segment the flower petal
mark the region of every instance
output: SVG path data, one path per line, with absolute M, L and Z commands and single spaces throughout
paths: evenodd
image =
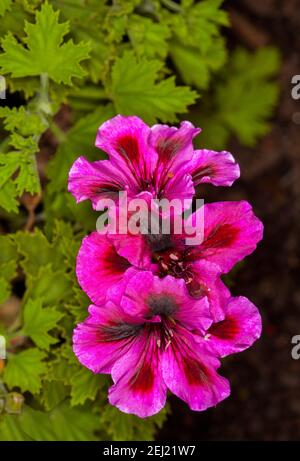
M 126 258 L 130 263 L 138 268 L 147 269 L 151 268 L 151 253 L 147 243 L 146 236 L 139 234 L 134 235 L 129 233 L 125 234 L 108 234 L 107 236 L 109 240 L 114 246 L 118 254 L 124 258 Z
M 216 372 L 220 365 L 219 361 L 215 358 L 203 342 L 195 341 L 193 335 L 182 329 L 180 331 L 176 331 L 170 345 L 162 354 L 162 367 L 163 377 L 168 389 L 189 405 L 192 410 L 201 411 L 213 406 L 230 395 L 229 381 Z
M 151 129 L 150 143 L 158 154 L 158 159 L 156 168 L 153 175 L 156 190 L 159 198 L 165 198 L 169 200 L 175 200 L 192 199 L 194 192 L 193 182 L 188 170 L 185 175 L 183 169 L 184 165 L 192 158 L 194 151 L 192 141 L 195 136 L 200 132 L 200 129 L 196 128 L 189 122 L 181 122 L 180 128 L 172 127 L 165 125 L 154 125 Z M 187 204 L 184 209 L 189 208 Z
M 208 331 L 207 342 L 220 357 L 239 352 L 248 348 L 261 336 L 261 317 L 257 308 L 246 297 L 238 297 L 236 298 L 231 298 L 227 306 L 225 316 L 223 320 L 213 324 Z
M 90 162 L 83 157 L 79 157 L 74 163 L 69 173 L 68 191 L 71 192 L 78 202 L 89 199 L 92 200 L 93 208 L 98 210 L 101 199 L 110 199 L 116 202 L 118 201 L 119 193 L 121 191 L 129 190 L 130 194 L 135 194 L 137 190 L 137 187 L 130 177 L 127 177 L 108 160 Z
M 129 315 L 139 319 L 141 321 L 145 321 L 145 319 L 150 319 L 152 315 L 149 307 L 147 303 L 147 300 L 153 288 L 154 276 L 151 272 L 147 271 L 141 271 L 136 273 L 128 282 L 122 296 L 121 303 L 122 309 Z
M 166 199 L 170 202 L 172 201 L 176 206 L 175 210 L 173 207 L 166 211 L 161 213 L 164 217 L 169 215 L 170 213 L 179 214 L 181 215 L 184 211 L 190 208 L 192 204 L 192 200 L 195 193 L 194 184 L 192 178 L 189 174 L 182 174 L 182 170 L 179 170 L 178 173 L 168 179 L 163 185 L 162 190 L 160 190 L 160 194 L 161 198 Z
M 223 319 L 226 306 L 230 297 L 230 292 L 220 278 L 220 269 L 217 265 L 205 260 L 199 260 L 191 263 L 191 269 L 200 287 L 202 294 L 207 297 L 212 318 L 215 322 Z
M 124 258 L 119 255 L 112 244 L 108 240 L 106 235 L 102 235 L 97 232 L 94 232 L 83 239 L 82 244 L 77 257 L 76 271 L 79 284 L 95 304 L 100 305 L 105 301 L 106 297 L 107 291 L 117 283 L 121 282 L 126 272 L 130 267 L 130 263 Z
M 260 220 L 254 214 L 251 205 L 245 201 L 237 202 L 218 202 L 204 205 L 204 238 L 201 244 L 197 246 L 191 246 L 188 252 L 188 257 L 190 261 L 194 261 L 198 259 L 205 259 L 218 265 L 222 272 L 227 272 L 239 261 L 254 251 L 263 234 L 263 226 Z M 189 219 L 196 227 L 196 216 L 198 212 L 202 216 L 203 210 L 199 209 Z
M 186 161 L 191 159 L 194 151 L 192 140 L 201 130 L 199 128 L 195 128 L 189 121 L 182 121 L 179 128 L 175 127 L 170 127 L 167 125 L 160 125 L 158 124 L 151 127 L 150 143 L 158 154 L 158 168 L 162 171 L 167 172 L 167 171 L 175 173 Z
M 232 155 L 226 151 L 217 152 L 211 150 L 203 149 L 201 150 L 196 150 L 192 159 L 186 166 L 186 172 L 191 174 L 195 185 L 196 186 L 202 183 L 210 183 L 216 186 L 231 186 L 235 180 L 239 178 L 240 174 L 240 170 L 238 165 Z
M 96 146 L 104 150 L 119 169 L 128 176 L 131 176 L 140 186 L 144 191 L 144 184 L 150 181 L 157 159 L 157 153 L 149 146 L 148 141 L 151 132 L 149 127 L 138 117 L 134 116 L 126 116 L 118 115 L 102 124 L 99 128 L 96 140 Z
M 127 314 L 136 318 L 140 321 L 159 322 L 161 317 L 173 317 L 179 322 L 187 328 L 202 334 L 208 329 L 212 322 L 207 298 L 195 299 L 189 296 L 186 288 L 184 280 L 175 278 L 168 275 L 164 278 L 160 278 L 147 271 L 140 271 L 131 277 L 124 291 L 121 302 L 121 306 Z
M 121 309 L 112 303 L 106 305 L 101 307 L 91 305 L 89 309 L 89 316 L 84 322 L 77 325 L 73 335 L 73 349 L 75 354 L 80 362 L 95 373 L 110 373 L 116 360 L 123 356 L 131 346 L 140 330 L 140 325 L 132 323 L 132 318 L 127 323 L 127 318 Z
M 162 378 L 160 360 L 160 351 L 157 345 L 155 338 L 150 336 L 144 331 L 132 344 L 130 350 L 117 361 L 112 369 L 112 377 L 115 384 L 109 389 L 109 402 L 124 412 L 134 414 L 142 418 L 150 416 L 158 412 L 164 407 L 166 400 L 166 386 Z

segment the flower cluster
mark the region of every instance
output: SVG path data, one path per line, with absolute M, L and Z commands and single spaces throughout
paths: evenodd
M 114 383 L 109 391 L 109 402 L 123 411 L 145 417 L 155 414 L 164 406 L 168 389 L 188 404 L 191 409 L 200 411 L 215 405 L 230 394 L 229 382 L 218 373 L 220 358 L 247 349 L 261 334 L 261 319 L 257 309 L 246 297 L 233 297 L 220 277 L 254 250 L 262 237 L 263 227 L 247 201 L 207 203 L 188 217 L 181 218 L 192 225 L 201 212 L 204 217 L 203 235 L 200 244 L 187 245 L 184 233 L 157 234 L 105 233 L 94 232 L 83 240 L 77 259 L 77 277 L 82 288 L 92 300 L 88 318 L 76 327 L 73 338 L 73 349 L 80 362 L 95 373 L 110 373 Z M 78 201 L 89 199 L 97 210 L 100 201 L 109 198 L 119 206 L 119 191 L 126 191 L 130 198 L 193 199 L 196 187 L 203 182 L 218 186 L 230 186 L 239 176 L 239 168 L 231 154 L 225 151 L 193 150 L 192 139 L 200 131 L 186 121 L 178 128 L 158 124 L 150 128 L 139 118 L 118 115 L 100 126 L 95 145 L 107 153 L 109 158 L 91 163 L 83 157 L 78 158 L 70 170 L 69 189 Z

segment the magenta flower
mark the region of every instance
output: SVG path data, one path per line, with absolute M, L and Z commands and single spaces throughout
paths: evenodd
M 72 166 L 69 176 L 69 190 L 79 202 L 83 200 L 90 199 L 95 210 L 101 199 L 109 198 L 117 202 L 119 192 L 126 191 L 129 198 L 138 197 L 142 194 L 148 194 L 149 198 L 166 199 L 192 199 L 195 192 L 194 187 L 201 183 L 211 183 L 217 186 L 229 186 L 238 178 L 240 173 L 239 168 L 231 154 L 225 151 L 219 152 L 204 150 L 194 150 L 192 140 L 201 131 L 188 122 L 182 122 L 179 128 L 162 125 L 155 125 L 150 128 L 139 117 L 118 115 L 100 126 L 96 140 L 96 146 L 108 154 L 109 160 L 102 160 L 91 163 L 83 157 L 79 157 Z
M 188 404 L 191 409 L 201 411 L 215 405 L 229 395 L 230 389 L 228 381 L 216 372 L 220 365 L 218 357 L 243 350 L 251 345 L 260 336 L 261 322 L 257 309 L 245 298 L 231 298 L 223 319 L 218 323 L 212 323 L 207 298 L 195 299 L 188 295 L 184 281 L 170 276 L 161 279 L 146 271 L 134 274 L 123 288 L 119 302 L 115 304 L 110 301 L 100 306 L 90 306 L 88 318 L 75 329 L 73 339 L 73 349 L 80 362 L 95 373 L 111 373 L 114 384 L 109 391 L 109 402 L 124 412 L 146 417 L 157 413 L 165 404 L 168 389 Z
M 74 330 L 73 349 L 80 362 L 95 373 L 110 373 L 114 383 L 109 392 L 109 402 L 123 411 L 144 417 L 157 413 L 165 404 L 168 389 L 187 403 L 191 409 L 201 411 L 215 405 L 230 394 L 229 382 L 217 372 L 221 357 L 244 350 L 261 335 L 261 319 L 256 307 L 245 297 L 233 298 L 220 277 L 253 251 L 263 235 L 263 227 L 248 202 L 219 202 L 205 205 L 185 220 L 169 210 L 166 215 L 159 212 L 155 205 L 148 208 L 150 199 L 191 200 L 195 193 L 195 187 L 202 183 L 210 183 L 216 186 L 230 186 L 239 176 L 239 168 L 231 154 L 225 151 L 193 150 L 193 138 L 201 131 L 188 122 L 182 122 L 179 128 L 159 124 L 149 128 L 139 117 L 118 115 L 100 126 L 95 145 L 108 154 L 108 159 L 91 163 L 83 157 L 77 159 L 70 170 L 69 189 L 78 202 L 89 199 L 95 209 L 100 209 L 102 199 L 112 199 L 120 214 L 114 218 L 118 227 L 125 213 L 125 224 L 128 219 L 126 203 L 120 201 L 119 192 L 127 192 L 127 198 L 143 198 L 147 204 L 145 218 L 139 218 L 138 235 L 131 231 L 115 233 L 110 228 L 106 235 L 95 232 L 84 238 L 77 258 L 76 271 L 80 285 L 94 303 L 89 309 L 89 317 Z M 143 233 L 150 211 L 162 220 L 170 218 L 171 233 Z M 178 217 L 184 225 L 182 233 L 175 233 L 175 221 Z M 200 216 L 204 216 L 204 230 L 196 228 Z M 189 235 L 188 229 L 194 229 L 194 236 Z M 197 242 L 190 243 L 196 236 L 200 237 Z
M 113 235 L 103 236 L 95 232 L 84 239 L 77 260 L 77 274 L 80 285 L 95 304 L 102 304 L 109 293 L 110 299 L 117 300 L 120 292 L 118 284 L 124 284 L 133 272 L 134 268 L 142 270 L 150 270 L 161 277 L 171 275 L 176 278 L 184 280 L 191 296 L 198 298 L 207 296 L 213 317 L 216 321 L 223 317 L 224 309 L 230 296 L 229 291 L 220 278 L 220 274 L 228 272 L 234 265 L 252 252 L 262 237 L 263 227 L 259 219 L 254 215 L 251 207 L 247 201 L 238 202 L 220 202 L 204 205 L 204 238 L 201 244 L 194 246 L 186 245 L 185 236 L 177 235 Z M 195 212 L 189 219 L 192 224 L 196 217 Z

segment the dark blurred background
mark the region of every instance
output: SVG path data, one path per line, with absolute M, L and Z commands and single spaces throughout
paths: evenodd
M 233 140 L 230 149 L 241 166 L 241 179 L 230 188 L 206 188 L 205 201 L 248 199 L 253 206 L 256 213 L 265 225 L 264 239 L 255 253 L 246 258 L 244 265 L 231 276 L 231 290 L 234 295 L 246 295 L 259 307 L 263 317 L 263 336 L 250 350 L 224 360 L 220 372 L 229 379 L 232 385 L 232 396 L 216 407 L 203 413 L 193 412 L 175 397 L 171 397 L 172 414 L 159 435 L 159 440 L 195 440 L 200 438 L 206 440 L 300 440 L 300 361 L 293 360 L 291 354 L 293 336 L 300 333 L 300 260 L 299 256 L 300 224 L 300 116 L 300 100 L 293 100 L 291 96 L 291 77 L 300 73 L 300 0 L 240 0 L 235 2 L 229 1 L 225 6 L 231 15 L 232 28 L 227 31 L 229 42 L 235 45 L 242 44 L 251 50 L 268 44 L 275 45 L 281 50 L 282 63 L 280 77 L 281 96 L 270 133 L 254 148 L 246 148 Z

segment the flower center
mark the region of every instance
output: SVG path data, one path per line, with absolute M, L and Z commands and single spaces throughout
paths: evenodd
M 147 323 L 143 325 L 149 337 L 153 337 L 156 342 L 156 345 L 160 348 L 167 349 L 171 343 L 174 335 L 174 330 L 176 326 L 176 322 L 173 317 L 169 316 L 162 315 L 162 321 L 159 323 Z
M 174 315 L 174 313 L 178 310 L 178 306 L 175 300 L 170 296 L 166 294 L 161 294 L 157 295 L 150 295 L 147 301 L 147 303 L 151 311 L 152 315 L 155 315 L 166 316 L 166 317 Z
M 167 275 L 171 275 L 176 278 L 182 278 L 185 282 L 190 295 L 195 298 L 201 298 L 207 294 L 207 289 L 205 285 L 200 282 L 197 275 L 193 272 L 192 267 L 187 258 L 184 251 L 182 252 L 172 249 L 165 251 L 157 251 L 153 253 L 153 258 L 155 262 L 159 264 L 159 276 L 163 277 Z

